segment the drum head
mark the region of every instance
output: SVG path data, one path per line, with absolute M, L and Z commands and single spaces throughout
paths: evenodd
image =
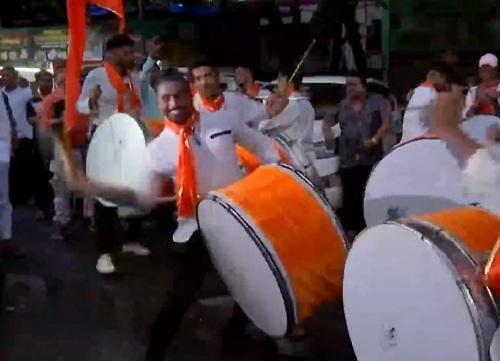
M 344 278 L 344 308 L 350 336 L 358 361 L 420 361 L 425 360 L 484 361 L 480 355 L 477 336 L 466 296 L 457 284 L 456 272 L 450 265 L 449 261 L 430 241 L 425 239 L 417 231 L 395 224 L 386 224 L 376 226 L 360 234 L 354 243 L 347 260 Z
M 276 337 L 284 336 L 293 320 L 289 320 L 291 311 L 287 306 L 291 301 L 283 297 L 283 289 L 287 289 L 286 294 L 292 294 L 285 280 L 281 285 L 279 281 L 286 272 L 280 269 L 280 263 L 275 254 L 271 253 L 272 247 L 262 244 L 266 237 L 259 237 L 252 228 L 238 215 L 236 207 L 213 195 L 212 199 L 203 199 L 198 206 L 198 218 L 206 240 L 210 240 L 209 248 L 212 259 L 219 274 L 223 275 L 225 283 L 235 300 L 252 320 L 255 325 L 269 335 Z M 222 233 L 220 224 L 225 226 Z
M 96 129 L 89 146 L 87 157 L 86 167 L 87 175 L 91 178 L 99 181 L 127 187 L 137 191 L 147 191 L 147 185 L 146 178 L 147 174 L 145 166 L 146 154 L 146 141 L 143 131 L 136 120 L 125 114 L 118 113 L 112 116 L 105 121 Z M 100 200 L 105 206 L 114 206 L 114 204 L 104 200 Z
M 462 174 L 458 162 L 449 151 L 443 141 L 435 139 L 423 139 L 403 145 L 390 153 L 374 168 L 365 189 L 364 208 L 365 219 L 368 226 L 380 224 L 387 220 L 411 216 L 419 214 L 439 211 L 467 204 L 462 187 Z

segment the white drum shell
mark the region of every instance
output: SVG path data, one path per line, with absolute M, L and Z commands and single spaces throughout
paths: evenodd
M 377 164 L 370 177 L 366 187 L 364 201 L 364 212 L 366 224 L 370 226 L 383 223 L 384 221 L 426 213 L 434 212 L 474 203 L 475 200 L 467 198 L 462 183 L 462 173 L 461 166 L 445 142 L 437 139 L 420 139 L 397 147 Z M 489 116 L 478 116 L 465 121 L 461 125 L 465 132 L 480 144 L 486 144 L 486 133 L 489 127 L 500 125 L 500 118 Z
M 466 361 L 487 361 L 489 344 L 498 321 L 498 312 L 489 292 L 477 278 L 475 261 L 460 244 L 435 230 L 420 224 L 389 223 L 372 227 L 359 235 L 354 243 L 347 260 L 344 278 L 344 307 L 349 332 L 358 361 L 439 361 L 443 360 Z
M 149 185 L 147 181 L 146 156 L 146 139 L 143 131 L 135 119 L 125 114 L 117 113 L 106 120 L 97 128 L 91 140 L 87 154 L 86 169 L 88 177 L 95 180 L 129 188 L 139 192 L 144 192 L 148 191 Z M 104 206 L 116 206 L 113 203 L 102 199 L 98 199 Z M 129 215 L 135 212 L 129 210 L 123 210 Z

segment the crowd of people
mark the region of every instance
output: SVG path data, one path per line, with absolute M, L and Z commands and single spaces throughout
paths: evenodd
M 68 231 L 75 206 L 74 199 L 80 197 L 82 201 L 76 203 L 95 232 L 97 255 L 96 270 L 103 275 L 117 272 L 112 256 L 117 250 L 147 257 L 151 252 L 140 243 L 142 216 L 126 218 L 127 232 L 118 232 L 123 226 L 117 207 L 104 203 L 99 199 L 113 199 L 118 204 L 132 205 L 147 211 L 157 207 L 160 192 L 170 182 L 168 218 L 174 226 L 172 240 L 184 246 L 180 255 L 184 265 L 174 276 L 174 285 L 151 331 L 151 338 L 146 357 L 148 361 L 163 360 L 169 345 L 179 328 L 185 313 L 193 301 L 211 264 L 195 219 L 197 196 L 231 184 L 245 176 L 235 148 L 240 143 L 255 154 L 263 165 L 283 160 L 271 141 L 273 136 L 285 136 L 312 163 L 314 159 L 313 128 L 315 110 L 301 88 L 301 76 L 296 76 L 289 82 L 294 67 L 284 66 L 280 70 L 276 89 L 272 92 L 261 87 L 250 68 L 242 64 L 236 68 L 235 76 L 239 92 L 223 91 L 219 80 L 218 65 L 206 57 L 200 57 L 192 63 L 187 76 L 169 67 L 166 37 L 158 36 L 151 41 L 148 57 L 140 72 L 135 72 L 134 41 L 125 34 L 112 36 L 106 45 L 107 58 L 103 65 L 90 71 L 83 79 L 81 94 L 76 106 L 80 126 L 71 130 L 71 156 L 80 169 L 84 168 L 86 147 L 98 127 L 116 112 L 124 113 L 154 129 L 160 128 L 148 145 L 147 168 L 151 181 L 150 194 L 140 194 L 131 189 L 95 182 L 78 171 L 68 184 L 61 148 L 51 143 L 50 129 L 64 118 L 65 100 L 65 68 L 63 62 L 54 66 L 53 73 L 43 70 L 37 73 L 34 85 L 27 87 L 13 67 L 6 66 L 1 71 L 2 98 L 0 102 L 0 245 L 3 256 L 23 256 L 21 241 L 12 242 L 12 205 L 35 204 L 37 220 L 52 219 L 54 223 L 54 240 L 72 237 Z M 500 116 L 498 62 L 494 54 L 486 54 L 478 61 L 479 84 L 468 89 L 448 65 L 441 63 L 432 64 L 423 82 L 411 92 L 403 119 L 401 143 L 437 130 L 444 139 L 458 147 L 466 158 L 481 148 L 456 129 L 457 120 L 480 114 Z M 340 215 L 343 227 L 354 235 L 366 227 L 363 214 L 364 189 L 374 165 L 384 157 L 383 140 L 391 130 L 392 105 L 381 95 L 368 93 L 365 75 L 353 72 L 347 76 L 345 97 L 328 120 L 329 128 L 339 123 L 341 130 L 338 145 L 344 200 Z M 237 305 L 224 336 L 229 341 L 241 334 L 248 321 Z M 431 108 L 435 109 L 437 122 L 431 122 Z M 229 111 L 233 116 L 229 120 L 222 111 Z M 265 105 L 256 100 L 266 98 Z

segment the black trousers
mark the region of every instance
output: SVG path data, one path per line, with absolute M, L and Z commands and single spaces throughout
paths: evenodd
M 167 295 L 166 301 L 159 314 L 151 327 L 150 340 L 146 354 L 146 361 L 164 361 L 167 353 L 168 348 L 175 337 L 182 324 L 182 322 L 187 311 L 196 300 L 206 274 L 212 269 L 212 265 L 202 237 L 200 232 L 196 232 L 189 242 L 174 251 L 178 262 L 173 269 L 174 274 L 173 284 Z M 249 323 L 248 319 L 239 307 L 235 306 L 232 317 L 226 330 L 228 332 L 239 332 Z
M 18 140 L 17 149 L 15 149 L 11 163 L 9 176 L 10 190 L 10 196 L 12 204 L 27 204 L 32 196 L 33 195 L 34 177 L 34 140 L 26 138 L 22 138 Z
M 371 166 L 356 166 L 349 168 L 341 169 L 340 174 L 342 183 L 343 197 L 343 206 L 339 214 L 344 229 L 358 232 L 364 229 L 366 225 L 364 218 L 363 208 L 365 188 L 373 167 Z
M 124 232 L 118 214 L 118 208 L 114 207 L 106 207 L 96 200 L 95 205 L 95 214 L 94 214 L 96 234 L 96 246 L 98 254 L 113 253 L 125 242 L 137 242 L 142 232 L 142 217 L 132 218 L 127 219 L 128 227 L 127 232 Z

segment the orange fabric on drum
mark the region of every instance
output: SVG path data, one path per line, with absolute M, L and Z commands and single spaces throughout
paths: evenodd
M 251 173 L 257 169 L 261 164 L 261 163 L 258 157 L 250 151 L 244 147 L 240 145 L 236 145 L 236 153 L 240 163 L 245 169 L 247 175 Z M 278 153 L 281 161 L 286 164 L 289 164 L 289 159 L 286 153 L 277 143 L 273 143 L 275 149 Z
M 313 195 L 307 185 L 293 175 L 276 166 L 262 166 L 241 181 L 219 191 L 237 205 L 246 219 L 267 239 L 285 270 L 296 300 L 299 325 L 307 320 L 321 305 L 339 300 L 342 293 L 342 283 L 346 252 L 341 233 L 323 206 Z
M 442 228 L 461 241 L 477 256 L 491 251 L 500 233 L 500 218 L 486 211 L 476 208 L 464 208 L 445 211 L 433 214 L 423 215 L 415 218 L 426 221 Z

